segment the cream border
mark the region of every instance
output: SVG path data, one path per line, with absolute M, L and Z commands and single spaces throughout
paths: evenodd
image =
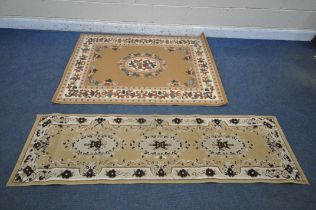
M 204 43 L 205 48 L 207 48 L 208 57 L 209 57 L 214 66 L 214 69 L 217 81 L 217 85 L 219 86 L 220 93 L 222 94 L 223 100 L 222 105 L 228 104 L 228 100 L 225 92 L 224 89 L 218 69 L 211 50 L 211 46 L 210 46 L 204 33 L 201 33 L 200 37 Z
M 24 186 L 39 185 L 62 184 L 66 185 L 87 184 L 125 184 L 148 183 L 207 183 L 211 182 L 220 183 L 288 183 L 305 184 L 309 184 L 309 183 L 293 152 L 276 117 L 274 116 L 243 115 L 160 115 L 156 114 L 152 115 L 131 115 L 109 114 L 69 114 L 54 113 L 50 114 L 40 114 L 36 115 L 36 119 L 34 124 L 29 135 L 12 173 L 7 183 L 6 187 L 13 186 Z M 234 117 L 238 118 L 261 117 L 268 117 L 273 119 L 280 132 L 286 146 L 295 164 L 302 175 L 303 181 L 301 182 L 290 180 L 281 180 L 259 179 L 251 179 L 247 180 L 237 179 L 217 179 L 213 178 L 205 179 L 197 179 L 175 180 L 117 180 L 113 181 L 109 180 L 102 180 L 80 181 L 50 181 L 44 182 L 18 183 L 14 183 L 13 180 L 18 169 L 23 159 L 37 127 L 41 117 L 49 115 L 77 116 L 83 116 L 87 117 L 92 116 L 101 116 L 106 117 L 115 116 L 130 117 L 134 116 L 145 117 L 153 117 L 157 116 L 168 117 L 180 117 L 178 116 L 187 117 L 191 117 L 212 118 L 216 117 L 225 118 L 229 118 Z

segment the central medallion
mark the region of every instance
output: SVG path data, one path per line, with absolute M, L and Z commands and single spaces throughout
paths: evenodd
M 202 140 L 201 145 L 203 149 L 207 151 L 209 155 L 240 155 L 244 153 L 251 145 L 247 145 L 246 141 L 243 140 L 236 136 L 225 135 L 223 136 L 220 135 L 216 136 L 208 136 Z
M 118 146 L 118 142 L 115 138 L 114 136 L 110 135 L 101 134 L 98 134 L 94 135 L 86 135 L 77 140 L 72 143 L 72 147 L 75 151 L 77 154 L 86 155 L 111 155 L 117 150 Z
M 177 139 L 176 135 L 172 135 L 172 136 L 168 135 L 164 135 L 160 133 L 159 134 L 147 135 L 142 136 L 138 143 L 138 147 L 142 154 L 142 155 L 147 156 L 152 156 L 156 158 L 165 158 L 168 156 L 178 156 L 180 153 L 182 149 L 182 143 L 181 141 Z
M 145 53 L 147 52 L 142 53 L 132 53 L 120 60 L 119 67 L 127 76 L 134 77 L 151 77 L 156 76 L 166 69 L 166 65 L 165 61 L 156 55 L 151 53 Z

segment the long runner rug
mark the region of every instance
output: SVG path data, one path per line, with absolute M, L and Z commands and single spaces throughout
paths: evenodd
M 204 34 L 198 37 L 176 36 L 146 36 L 82 34 L 79 39 L 67 66 L 60 84 L 52 100 L 54 103 L 73 104 L 119 104 L 166 105 L 193 105 L 214 106 L 225 105 L 227 101 L 215 62 Z
M 47 115 L 38 115 L 35 123 L 8 183 L 9 186 L 60 184 L 131 183 L 179 183 L 224 182 L 249 183 L 257 182 L 278 183 L 290 183 L 307 184 L 308 182 L 293 153 L 275 117 L 267 116 L 196 116 L 184 115 L 180 116 L 162 115 L 75 115 L 49 114 Z

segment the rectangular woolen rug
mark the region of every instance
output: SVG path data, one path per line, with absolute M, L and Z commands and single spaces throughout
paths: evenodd
M 308 182 L 293 153 L 275 117 L 267 116 L 196 116 L 184 115 L 180 116 L 164 115 L 76 115 L 48 114 L 38 116 L 8 183 L 8 186 L 15 186 L 61 184 L 131 183 L 185 183 L 218 182 L 251 183 L 255 182 L 278 183 L 290 183 L 307 184 Z
M 152 105 L 193 105 L 214 106 L 225 105 L 227 101 L 217 68 L 208 44 L 207 40 L 203 34 L 197 37 L 185 36 L 146 36 L 81 34 L 73 53 L 66 68 L 60 84 L 52 100 L 54 103 L 71 104 L 129 104 Z

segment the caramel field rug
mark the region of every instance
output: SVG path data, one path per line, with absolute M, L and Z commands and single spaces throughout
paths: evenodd
M 199 183 L 203 182 L 244 183 L 262 182 L 271 183 L 290 183 L 307 184 L 308 182 L 293 153 L 275 117 L 267 116 L 202 116 L 182 115 L 175 116 L 169 115 L 75 115 L 49 114 L 38 116 L 14 170 L 8 182 L 8 186 L 45 185 L 52 184 L 139 183 Z
M 54 103 L 71 104 L 128 104 L 151 105 L 192 105 L 215 106 L 223 105 L 227 103 L 225 94 L 217 69 L 215 62 L 204 34 L 198 37 L 176 36 L 147 36 L 82 34 L 79 39 L 65 71 L 60 84 L 52 100 Z

